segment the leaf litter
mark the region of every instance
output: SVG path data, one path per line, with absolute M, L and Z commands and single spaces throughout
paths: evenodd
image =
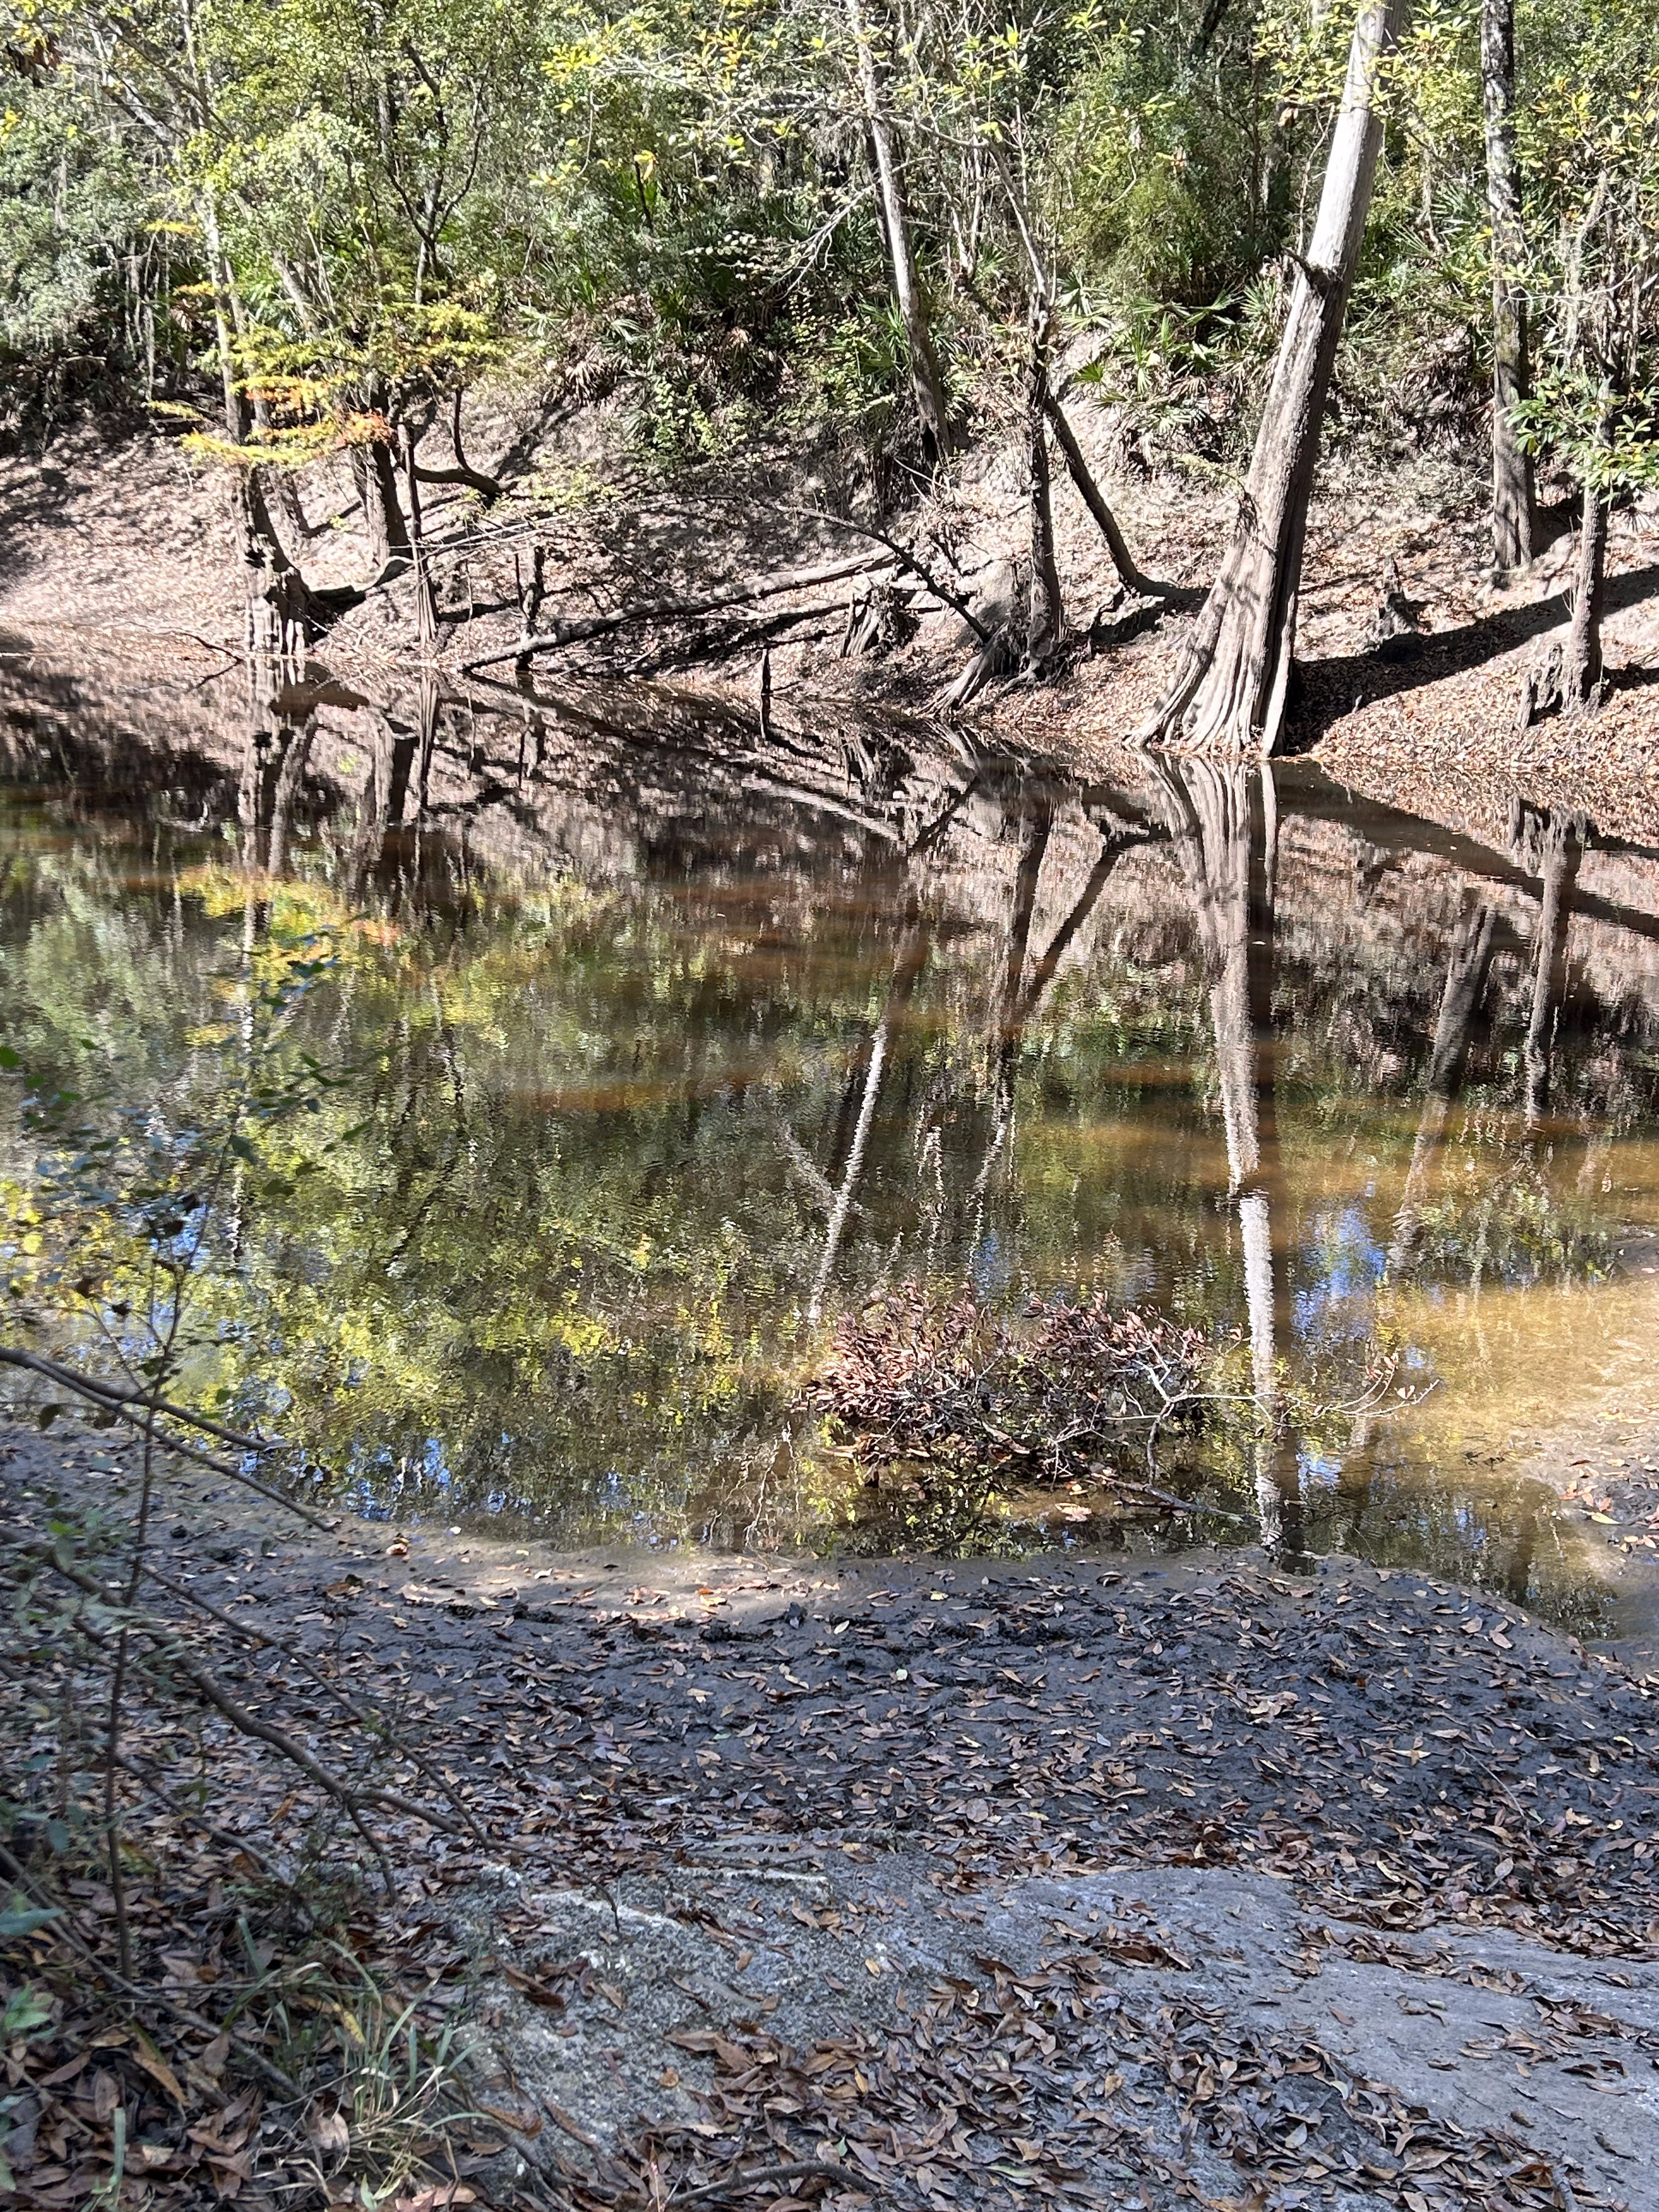
M 1651 1846 L 1659 1742 L 1647 1685 L 1484 1595 L 1334 1561 L 1306 1579 L 1236 1555 L 1139 1572 L 1101 1559 L 857 1571 L 793 1561 L 579 1563 L 360 1524 L 331 1541 L 278 1540 L 204 1492 L 170 1566 L 216 1607 L 174 1623 L 241 1699 L 303 1727 L 316 1755 L 370 1770 L 412 1807 L 376 1820 L 394 1894 L 375 1895 L 372 1860 L 303 1774 L 252 1756 L 219 1715 L 155 1704 L 131 1735 L 129 1900 L 149 2002 L 125 2001 L 107 1974 L 112 1898 L 96 1879 L 68 1882 L 66 1917 L 0 1938 L 0 2005 L 42 2004 L 47 2016 L 4 2045 L 5 2201 L 33 2206 L 343 2203 L 339 2128 L 313 2087 L 301 2112 L 270 2076 L 299 2021 L 334 2027 L 299 1899 L 334 1883 L 345 1956 L 424 2041 L 478 2025 L 467 2113 L 442 2134 L 446 2172 L 404 2174 L 386 2204 L 672 2203 L 694 2191 L 784 2206 L 1098 2204 L 1592 2206 L 1608 2200 L 1541 2142 L 1429 2117 L 1324 2047 L 1198 2001 L 1135 2002 L 1136 1976 L 1184 1961 L 1167 1933 L 1125 1920 L 1070 1931 L 1036 1971 L 981 1956 L 967 1973 L 821 2039 L 782 2039 L 756 2016 L 684 2032 L 697 2121 L 642 2112 L 615 2142 L 536 2096 L 500 2059 L 509 2006 L 550 2022 L 596 2007 L 628 2034 L 629 1993 L 591 1955 L 538 1958 L 534 1883 L 553 1874 L 624 1923 L 652 1883 L 728 1856 L 795 1885 L 792 1926 L 857 1933 L 859 1916 L 821 1875 L 922 1862 L 941 1914 L 970 1917 L 1013 1883 L 1131 1867 L 1236 1869 L 1284 1880 L 1346 1956 L 1411 1960 L 1423 1987 L 1463 1967 L 1421 1945 L 1448 1929 L 1509 1933 L 1599 1962 L 1651 1958 L 1659 1923 Z M 64 1755 L 63 1687 L 48 1663 L 3 1676 L 9 1758 L 44 1809 Z M 366 1745 L 344 1700 L 394 1715 L 441 1789 L 391 1744 Z M 48 1518 L 27 1455 L 3 1471 L 20 1539 Z M 766 1931 L 702 1906 L 703 1931 L 738 1967 Z M 1535 2053 L 1571 2063 L 1583 2008 L 1540 2023 Z M 477 1831 L 437 1824 L 458 1796 Z M 886 1985 L 878 1953 L 855 2006 Z M 489 1899 L 483 1945 L 467 1916 Z

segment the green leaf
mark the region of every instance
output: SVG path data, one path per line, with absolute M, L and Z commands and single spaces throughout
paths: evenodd
M 45 2024 L 51 2017 L 51 2003 L 37 1994 L 30 1984 L 26 1984 L 15 1992 L 0 2017 L 0 2038 L 25 2035 Z
M 22 1065 L 21 1057 L 14 1048 L 0 1043 L 0 1067 L 8 1070 L 15 1070 Z
M 15 1902 L 12 1907 L 0 1912 L 0 1938 L 31 1934 L 62 1916 L 59 1910 L 30 1907 Z

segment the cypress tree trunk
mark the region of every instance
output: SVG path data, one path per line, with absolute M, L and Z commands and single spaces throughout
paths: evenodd
M 1024 670 L 1029 672 L 1041 670 L 1059 647 L 1063 624 L 1063 610 L 1055 553 L 1047 432 L 1049 319 L 1045 303 L 1034 302 L 1031 320 L 1031 342 L 1025 392 L 1030 509 L 1030 574 Z
M 1525 252 L 1515 144 L 1514 0 L 1482 0 L 1480 53 L 1488 202 L 1492 231 L 1493 320 L 1492 465 L 1492 543 L 1495 565 L 1505 572 L 1525 567 L 1533 557 L 1535 507 L 1533 461 L 1521 448 L 1509 416 L 1517 402 L 1528 396 L 1528 298 L 1521 280 Z
M 890 122 L 862 0 L 847 0 L 859 80 L 873 154 L 879 207 L 893 274 L 894 293 L 905 334 L 916 404 L 924 436 L 939 459 L 950 451 L 948 408 L 925 302 L 915 269 L 908 203 Z
M 1322 421 L 1349 289 L 1362 242 L 1382 135 L 1373 100 L 1378 63 L 1398 35 L 1405 0 L 1364 0 L 1351 45 L 1346 80 L 1307 259 L 1301 263 L 1232 542 L 1168 692 L 1139 735 L 1140 740 L 1232 756 L 1271 753 L 1280 732 L 1292 659 L 1307 511 L 1318 453 Z
M 389 568 L 397 573 L 408 564 L 411 551 L 410 536 L 398 494 L 395 464 L 389 446 L 377 439 L 352 449 L 352 465 L 362 503 L 370 544 L 370 565 L 377 578 Z

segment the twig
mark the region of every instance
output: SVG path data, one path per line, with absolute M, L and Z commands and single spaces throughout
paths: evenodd
M 677 2205 L 781 2181 L 808 2177 L 820 2177 L 833 2180 L 854 2181 L 862 2191 L 875 2189 L 876 2184 L 845 2166 L 817 2160 L 801 2160 L 750 2170 L 669 2197 L 667 2203 Z
M 89 1390 L 109 1400 L 139 1407 L 149 1407 L 183 1424 L 196 1427 L 240 1449 L 259 1454 L 288 1448 L 281 1439 L 262 1439 L 233 1429 L 205 1415 L 181 1407 L 156 1395 L 99 1377 L 86 1376 L 48 1358 L 14 1347 L 0 1346 L 0 1363 L 27 1368 L 74 1389 Z
M 155 1438 L 165 1449 L 246 1488 L 325 1532 L 331 1532 L 337 1523 L 246 1473 L 242 1469 L 185 1441 L 157 1431 Z M 66 1369 L 51 1372 L 56 1363 L 42 1363 L 33 1355 L 21 1353 L 9 1348 L 0 1348 L 0 1362 L 35 1369 L 97 1407 L 143 1431 L 151 1414 L 111 1394 L 108 1388 Z
M 374 1806 L 398 1812 L 453 1835 L 462 1824 L 442 1813 L 374 1784 L 355 1790 L 319 1762 L 289 1732 L 243 1706 L 165 1626 L 137 1613 L 129 1613 L 122 1627 L 143 1635 L 202 1699 L 222 1713 L 239 1732 L 264 1743 L 287 1759 L 345 1811 L 379 1859 L 390 1887 L 392 1870 L 383 1847 L 363 1822 L 362 1808 Z M 44 1545 L 24 1547 L 25 1553 L 117 1614 L 118 1601 L 97 1578 Z M 86 1632 L 101 1639 L 97 1630 L 86 1623 Z
M 450 1802 L 459 1817 L 478 1843 L 488 1843 L 489 1838 L 457 1791 L 420 1750 L 403 1741 L 385 1722 L 364 1711 L 300 1647 L 255 1625 L 237 1622 L 204 1596 L 177 1583 L 152 1565 L 146 1565 L 146 1577 L 175 1597 L 201 1611 L 237 1637 L 252 1644 L 255 1648 L 274 1648 L 298 1667 L 362 1727 L 381 1738 L 387 1747 L 407 1758 Z
M 1174 1510 L 1190 1515 L 1211 1515 L 1242 1523 L 1248 1523 L 1249 1516 L 1229 1510 L 1202 1503 L 1183 1500 L 1156 1486 L 1131 1480 L 1121 1486 L 1133 1494 L 1148 1498 Z

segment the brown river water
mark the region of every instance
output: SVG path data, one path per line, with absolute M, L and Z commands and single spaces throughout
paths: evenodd
M 22 1066 L 1 1108 L 14 1255 L 89 1234 L 79 1216 L 27 1218 L 40 1144 L 20 1118 L 23 1085 L 72 1090 L 165 1160 L 216 1110 L 260 1003 L 302 1105 L 239 1152 L 193 1285 L 185 1381 L 200 1401 L 282 1430 L 320 1492 L 363 1514 L 589 1547 L 1131 1551 L 1265 1543 L 1287 1566 L 1334 1549 L 1494 1588 L 1590 1635 L 1607 1632 L 1607 1537 L 1535 1473 L 1538 1448 L 1658 1331 L 1649 1238 L 1659 1224 L 1659 855 L 1521 802 L 1488 838 L 1346 794 L 1308 762 L 1253 769 L 1135 762 L 1092 782 L 981 751 L 961 732 L 823 719 L 787 731 L 687 696 L 617 684 L 564 695 L 356 689 L 313 668 L 252 690 L 241 670 L 131 672 L 88 648 L 46 653 L 15 639 L 2 665 L 0 1032 Z M 1241 1363 L 1286 1409 L 1277 1449 L 1176 1451 L 1158 1474 L 1182 1512 L 1084 1491 L 985 1490 L 901 1469 L 872 1489 L 801 1401 L 839 1317 L 910 1283 L 1000 1306 L 1100 1289 L 1237 1341 Z M 83 1313 L 59 1344 L 123 1324 Z

